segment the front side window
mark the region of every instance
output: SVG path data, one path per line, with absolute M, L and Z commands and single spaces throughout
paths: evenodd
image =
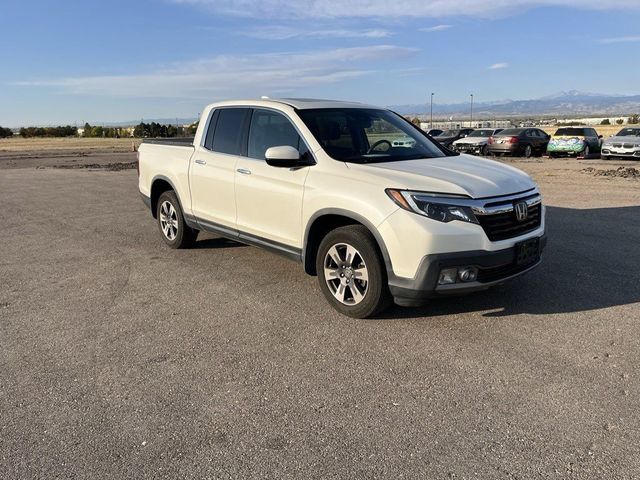
M 248 156 L 252 158 L 264 160 L 266 150 L 271 147 L 278 146 L 290 146 L 296 148 L 300 153 L 303 158 L 308 151 L 306 145 L 291 122 L 283 115 L 274 111 L 255 109 L 252 115 L 249 132 L 248 147 Z
M 299 110 L 298 114 L 328 155 L 337 160 L 348 162 L 365 163 L 397 161 L 424 158 L 445 157 L 444 151 L 418 129 L 401 117 L 387 110 L 361 108 L 332 108 L 328 109 L 317 109 Z
M 244 136 L 245 121 L 249 110 L 245 108 L 225 108 L 220 110 L 217 120 L 211 149 L 216 152 L 234 155 L 242 155 L 242 140 Z

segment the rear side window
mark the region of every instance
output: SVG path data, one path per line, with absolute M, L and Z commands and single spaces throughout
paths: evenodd
M 291 122 L 283 115 L 274 111 L 256 109 L 253 113 L 249 130 L 248 149 L 248 157 L 263 160 L 265 159 L 265 153 L 268 148 L 276 146 L 290 146 L 295 148 L 303 155 L 308 151 L 304 142 Z
M 249 110 L 245 108 L 226 108 L 219 111 L 212 143 L 211 150 L 216 152 L 234 155 L 242 155 L 242 145 L 245 134 L 245 123 Z

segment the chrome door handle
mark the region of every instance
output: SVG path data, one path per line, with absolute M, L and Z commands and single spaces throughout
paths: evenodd
M 197 159 L 196 158 L 195 163 L 201 165 L 206 165 L 206 161 L 204 160 Z
M 242 174 L 249 175 L 251 174 L 251 171 L 247 169 L 242 168 L 238 168 L 237 171 L 237 172 Z

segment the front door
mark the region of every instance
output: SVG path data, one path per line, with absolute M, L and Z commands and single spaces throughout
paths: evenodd
M 300 151 L 302 156 L 310 156 L 307 146 L 289 119 L 282 113 L 265 109 L 254 109 L 251 117 L 248 136 L 247 156 L 239 159 L 236 166 L 236 187 L 237 227 L 239 231 L 279 244 L 297 249 L 302 248 L 302 203 L 305 181 L 310 167 L 294 168 L 281 168 L 268 165 L 265 160 L 265 153 L 268 148 L 275 146 L 292 146 Z

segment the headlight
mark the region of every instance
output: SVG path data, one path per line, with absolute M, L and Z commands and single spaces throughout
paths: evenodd
M 435 220 L 446 223 L 455 220 L 471 223 L 479 223 L 471 208 L 471 207 L 456 203 L 456 199 L 460 200 L 464 199 L 468 200 L 468 197 L 451 195 L 447 196 L 425 192 L 421 192 L 391 189 L 387 189 L 386 193 L 397 205 L 404 209 Z

